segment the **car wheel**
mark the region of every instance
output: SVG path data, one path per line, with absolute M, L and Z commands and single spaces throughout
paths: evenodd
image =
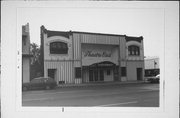
M 46 86 L 45 89 L 48 90 L 50 89 L 50 86 Z
M 29 89 L 27 87 L 23 87 L 23 91 L 27 91 Z

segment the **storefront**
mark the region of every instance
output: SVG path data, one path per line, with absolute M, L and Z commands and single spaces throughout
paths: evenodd
M 42 60 L 44 63 L 44 75 L 45 77 L 49 76 L 55 79 L 58 84 L 67 83 L 77 83 L 75 84 L 82 83 L 96 82 L 113 81 L 124 81 L 139 80 L 143 80 L 144 72 L 144 64 L 143 37 L 129 37 L 124 35 L 106 34 L 96 33 L 82 32 L 68 31 L 70 32 L 55 31 L 51 31 L 46 29 L 43 25 L 41 28 L 41 45 L 43 58 Z
M 114 77 L 115 77 L 114 75 L 115 71 L 118 71 L 114 69 L 116 69 L 116 65 L 115 64 L 111 62 L 106 61 L 104 62 L 96 63 L 89 66 L 84 66 L 82 67 L 83 77 L 83 82 L 93 82 L 108 81 L 114 81 Z

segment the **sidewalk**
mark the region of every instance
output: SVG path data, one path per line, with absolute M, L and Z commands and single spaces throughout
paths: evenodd
M 61 88 L 68 87 L 75 87 L 90 86 L 101 86 L 112 85 L 116 85 L 131 84 L 138 84 L 143 83 L 147 83 L 149 82 L 141 81 L 124 81 L 122 82 L 118 81 L 114 82 L 115 81 L 111 82 L 93 82 L 87 83 L 73 84 L 60 84 L 56 87 L 60 88 L 63 87 Z

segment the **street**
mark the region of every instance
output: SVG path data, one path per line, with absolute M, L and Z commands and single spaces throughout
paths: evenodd
M 80 106 L 84 107 L 88 106 L 97 107 L 159 107 L 159 84 L 140 83 L 136 83 L 132 84 L 117 84 L 85 86 L 57 88 L 53 90 L 42 90 L 26 91 L 22 93 L 22 105 L 25 106 L 58 106 L 62 107 L 71 106 Z

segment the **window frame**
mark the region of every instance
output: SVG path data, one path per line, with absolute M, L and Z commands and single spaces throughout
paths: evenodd
M 140 47 L 136 45 L 131 45 L 129 46 L 128 47 L 128 55 L 131 56 L 140 56 Z
M 50 42 L 49 45 L 49 50 L 50 54 L 57 54 L 64 55 L 68 54 L 68 49 L 69 51 L 68 47 L 68 43 L 60 41 L 53 41 L 55 42 Z

